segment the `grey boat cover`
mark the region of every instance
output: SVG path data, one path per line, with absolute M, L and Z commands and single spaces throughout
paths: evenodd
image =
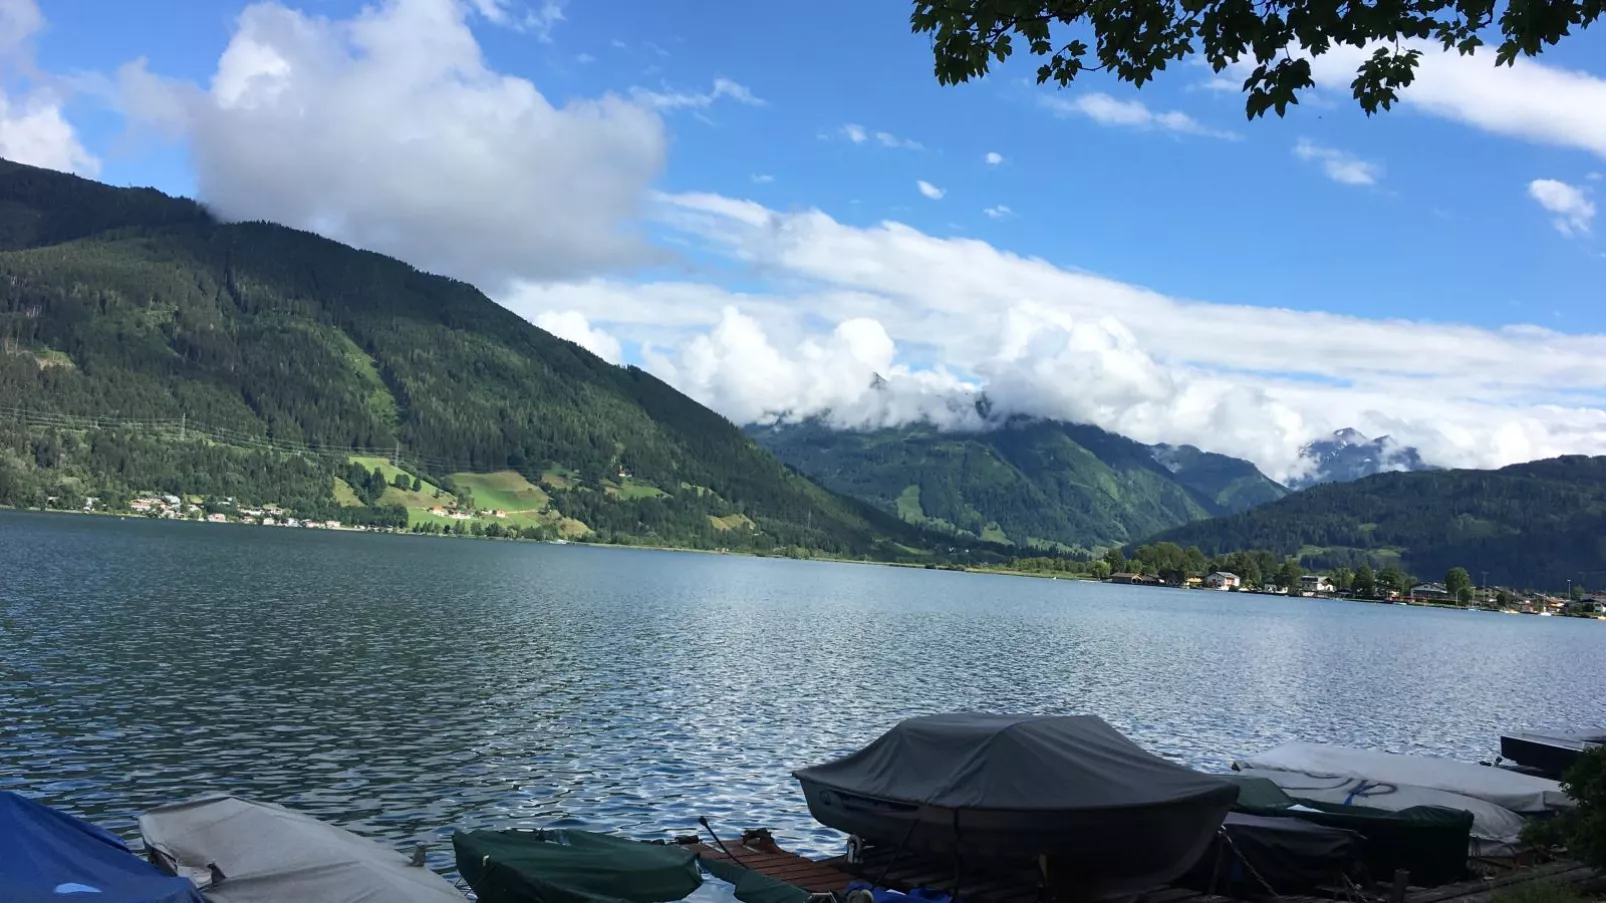
M 1574 803 L 1562 790 L 1558 782 L 1497 768 L 1432 757 L 1399 755 L 1376 751 L 1294 742 L 1237 761 L 1234 768 L 1294 772 L 1315 776 L 1361 778 L 1370 781 L 1440 790 L 1480 799 L 1521 814 L 1538 814 L 1572 807 Z
M 185 872 L 204 871 L 214 863 L 225 877 L 205 890 L 207 900 L 222 903 L 463 903 L 465 897 L 429 868 L 411 866 L 401 852 L 284 807 L 225 796 L 214 796 L 149 810 L 138 819 L 145 844 Z
M 1160 758 L 1139 747 L 1096 716 L 1035 716 L 956 713 L 913 718 L 903 721 L 863 749 L 842 759 L 794 772 L 795 777 L 844 792 L 887 800 L 948 808 L 1017 811 L 1042 810 L 1095 810 L 1143 806 L 1222 794 L 1228 782 Z

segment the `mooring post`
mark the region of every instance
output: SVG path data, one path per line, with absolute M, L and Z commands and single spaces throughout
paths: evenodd
M 414 847 L 411 859 L 409 864 L 414 867 L 423 867 L 426 863 L 426 858 L 427 844 L 422 842 L 417 842 Z
M 1395 873 L 1389 899 L 1391 903 L 1404 903 L 1409 885 L 1410 874 L 1408 870 L 1399 869 Z

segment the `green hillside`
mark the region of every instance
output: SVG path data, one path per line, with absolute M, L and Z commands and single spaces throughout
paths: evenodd
M 1181 524 L 1279 498 L 1287 492 L 1246 462 L 1185 447 L 1161 451 L 1090 426 L 1018 419 L 987 432 L 949 433 L 924 424 L 860 432 L 831 429 L 817 421 L 749 429 L 749 433 L 783 460 L 831 489 L 860 498 L 909 522 L 1027 548 L 1072 551 L 1121 544 Z
M 1298 555 L 1307 566 L 1329 567 L 1400 562 L 1410 573 L 1437 579 L 1451 567 L 1464 566 L 1480 580 L 1485 570 L 1489 584 L 1560 589 L 1569 581 L 1591 587 L 1606 586 L 1606 457 L 1572 456 L 1511 466 L 1495 471 L 1455 470 L 1381 474 L 1348 483 L 1323 484 L 1237 515 L 1181 526 L 1153 538 L 1201 548 L 1208 555 L 1247 549 L 1269 549 L 1280 555 Z
M 602 540 L 765 551 L 783 548 L 888 558 L 908 557 L 931 537 L 861 503 L 828 492 L 786 468 L 725 420 L 639 369 L 615 367 L 496 305 L 471 286 L 296 230 L 263 223 L 219 224 L 194 202 L 0 161 L 0 504 L 66 506 L 96 495 L 107 505 L 144 491 L 224 497 L 360 522 L 404 525 L 430 519 L 425 503 L 451 504 L 455 492 L 471 493 L 477 507 L 523 513 L 536 526 Z M 406 474 L 407 487 L 392 486 L 398 469 Z

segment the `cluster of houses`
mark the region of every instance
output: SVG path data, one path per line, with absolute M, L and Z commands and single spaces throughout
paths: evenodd
M 500 519 L 507 519 L 509 515 L 506 511 L 498 509 L 476 512 L 454 508 L 449 508 L 437 505 L 429 509 L 429 513 L 434 516 L 456 520 L 471 520 L 478 516 L 487 516 Z
M 1242 578 L 1232 572 L 1218 571 L 1202 577 L 1190 576 L 1183 583 L 1183 587 L 1307 597 L 1349 597 L 1350 591 L 1337 589 L 1329 576 L 1316 574 L 1302 575 L 1297 588 L 1285 588 L 1269 581 L 1259 588 L 1244 585 Z M 1550 615 L 1563 613 L 1572 605 L 1590 613 L 1606 615 L 1606 595 L 1588 596 L 1577 602 L 1541 593 L 1482 587 L 1474 592 L 1473 603 L 1485 607 L 1494 607 L 1501 592 L 1511 599 L 1502 610 L 1518 613 Z M 1380 591 L 1379 598 L 1389 601 L 1412 603 L 1447 603 L 1456 601 L 1444 583 L 1424 582 L 1414 585 L 1404 594 L 1393 589 Z M 1109 576 L 1108 582 L 1124 584 L 1163 586 L 1172 585 L 1157 577 L 1132 573 L 1120 573 Z
M 230 523 L 322 529 L 349 529 L 337 520 L 317 520 L 296 518 L 280 506 L 269 504 L 258 507 L 235 507 L 235 498 L 222 499 L 217 505 L 234 509 L 233 515 L 219 511 L 206 513 L 201 505 L 173 494 L 152 494 L 131 499 L 128 507 L 131 512 L 145 516 L 166 519 L 197 519 L 213 523 Z M 84 511 L 95 511 L 100 502 L 98 498 L 90 497 L 85 500 Z

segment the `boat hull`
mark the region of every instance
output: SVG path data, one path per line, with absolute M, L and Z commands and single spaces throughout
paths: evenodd
M 822 824 L 861 838 L 875 846 L 954 861 L 956 869 L 995 867 L 1042 866 L 1049 885 L 1072 888 L 1082 897 L 1111 897 L 1133 894 L 1168 883 L 1186 872 L 1202 856 L 1236 799 L 1236 787 L 1188 799 L 1110 809 L 1057 809 L 1035 810 L 958 809 L 875 798 L 800 779 L 811 815 Z
M 1562 732 L 1554 733 L 1516 732 L 1501 736 L 1501 757 L 1538 772 L 1546 777 L 1559 780 L 1565 772 L 1586 750 L 1606 744 L 1606 731 L 1587 732 Z

